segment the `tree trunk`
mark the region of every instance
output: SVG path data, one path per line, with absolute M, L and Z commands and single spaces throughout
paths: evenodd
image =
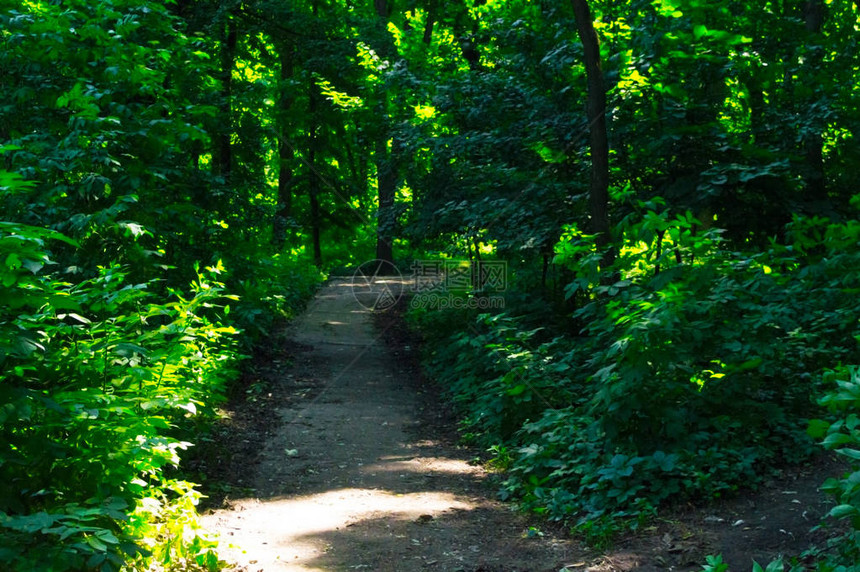
M 383 20 L 387 20 L 389 16 L 389 9 L 387 0 L 374 0 L 374 6 L 376 11 L 379 18 Z
M 316 162 L 318 124 L 317 109 L 318 101 L 317 86 L 311 77 L 309 84 L 309 114 L 310 120 L 308 152 L 308 188 L 310 208 L 310 216 L 314 265 L 322 267 L 320 216 L 319 193 L 320 189 L 318 172 Z
M 389 263 L 393 263 L 393 244 L 395 221 L 394 207 L 396 187 L 396 173 L 392 164 L 392 154 L 388 150 L 387 140 L 379 138 L 376 145 L 376 158 L 378 193 L 377 238 L 376 258 Z
M 435 23 L 435 16 L 436 12 L 435 7 L 435 2 L 431 2 L 427 9 L 426 19 L 423 34 L 422 40 L 425 45 L 429 46 L 432 41 L 432 36 Z
M 608 247 L 602 261 L 602 267 L 607 268 L 614 262 L 615 252 L 613 248 L 608 210 L 609 196 L 609 154 L 606 115 L 606 94 L 601 66 L 598 40 L 587 0 L 572 0 L 578 34 L 583 46 L 587 83 L 587 117 L 589 122 L 591 165 L 591 180 L 589 197 L 590 231 L 597 235 L 596 244 L 599 249 Z
M 220 113 L 220 122 L 223 127 L 217 139 L 216 146 L 216 161 L 213 161 L 213 165 L 217 170 L 217 174 L 221 176 L 226 184 L 230 183 L 232 171 L 232 151 L 231 147 L 232 125 L 232 74 L 238 37 L 235 23 L 228 14 L 223 25 L 220 51 L 221 65 L 222 99 Z
M 393 244 L 396 219 L 394 206 L 397 180 L 397 175 L 394 163 L 394 148 L 389 152 L 388 145 L 391 129 L 390 122 L 387 116 L 388 106 L 388 93 L 382 88 L 379 94 L 380 99 L 377 113 L 381 123 L 381 131 L 378 136 L 375 147 L 375 161 L 377 172 L 378 200 L 377 223 L 377 239 L 376 258 L 393 265 Z M 384 34 L 389 14 L 388 0 L 373 0 L 382 30 Z M 394 52 L 393 48 L 379 51 L 385 56 L 393 57 Z
M 814 205 L 813 210 L 818 214 L 828 201 L 823 154 L 823 145 L 822 126 L 813 121 L 809 128 L 815 129 L 805 137 L 803 142 L 806 159 L 807 174 L 805 178 L 807 200 Z M 805 26 L 808 33 L 808 43 L 820 37 L 824 19 L 824 8 L 822 0 L 807 0 L 805 7 Z M 820 67 L 823 60 L 822 48 L 819 47 L 808 55 L 806 66 L 808 73 L 814 74 Z
M 308 188 L 312 245 L 314 263 L 318 268 L 322 268 L 321 233 L 321 221 L 319 200 L 320 184 L 320 177 L 316 162 L 318 142 L 319 121 L 317 109 L 319 96 L 318 89 L 313 77 L 311 76 L 308 81 L 308 113 L 309 117 L 307 165 L 308 173 Z M 318 0 L 313 0 L 311 4 L 311 11 L 314 16 L 318 16 Z
M 479 22 L 471 17 L 468 6 L 464 4 L 460 5 L 455 18 L 457 29 L 470 31 L 461 33 L 457 38 L 462 54 L 472 72 L 482 71 L 482 67 L 480 59 L 480 52 L 478 48 L 479 42 L 478 34 L 479 32 Z M 477 7 L 486 3 L 486 0 L 475 0 L 473 6 Z
M 293 48 L 286 45 L 281 48 L 280 59 L 280 97 L 278 113 L 278 133 L 277 142 L 279 162 L 278 185 L 277 206 L 273 223 L 273 244 L 280 248 L 286 243 L 287 222 L 291 214 L 293 175 L 292 166 L 294 158 L 294 152 L 289 140 L 288 112 L 293 103 L 292 90 L 286 83 L 294 74 Z

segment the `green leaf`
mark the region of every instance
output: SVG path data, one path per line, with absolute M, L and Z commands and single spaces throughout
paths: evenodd
M 822 442 L 822 445 L 828 448 L 833 448 L 837 446 L 842 445 L 853 442 L 853 439 L 848 435 L 841 433 L 833 433 L 828 435 Z
M 70 310 L 83 311 L 77 298 L 65 293 L 57 293 L 50 296 L 47 303 L 55 310 Z
M 108 547 L 99 537 L 92 535 L 85 537 L 85 542 L 94 549 L 101 552 L 107 551 Z
M 135 238 L 145 235 L 152 235 L 152 233 L 147 230 L 141 225 L 137 223 L 125 221 L 123 222 L 117 222 L 118 226 L 126 231 L 126 235 L 131 236 Z
M 25 191 L 34 187 L 35 183 L 32 181 L 25 180 L 20 174 L 14 172 L 10 172 L 0 169 L 0 191 L 10 192 Z
M 860 460 L 860 450 L 847 448 L 841 448 L 836 450 L 836 453 L 847 457 L 856 460 Z
M 525 384 L 521 384 L 507 390 L 507 394 L 510 396 L 516 396 L 521 394 L 526 391 L 527 387 Z
M 766 572 L 783 572 L 784 568 L 784 565 L 781 559 L 779 559 L 769 563 L 765 571 Z
M 826 435 L 831 425 L 829 422 L 818 419 L 813 419 L 808 422 L 807 433 L 812 439 L 821 439 Z
M 22 262 L 23 266 L 27 269 L 33 274 L 37 274 L 44 266 L 44 264 L 40 262 L 29 259 L 24 259 Z
M 120 542 L 115 535 L 109 530 L 101 530 L 96 532 L 96 536 L 103 542 L 107 544 L 117 544 Z
M 16 253 L 10 253 L 5 260 L 5 266 L 10 269 L 15 270 L 21 268 L 22 264 L 20 259 Z
M 124 342 L 114 345 L 114 351 L 115 353 L 124 357 L 131 357 L 134 353 L 139 354 L 145 357 L 149 356 L 149 351 L 147 349 L 132 343 Z
M 848 504 L 842 504 L 836 506 L 830 511 L 829 516 L 836 518 L 843 518 L 850 517 L 854 516 L 858 514 L 858 508 L 852 505 Z

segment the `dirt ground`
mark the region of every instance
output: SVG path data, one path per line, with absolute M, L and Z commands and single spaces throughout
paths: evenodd
M 733 570 L 749 570 L 753 559 L 764 562 L 779 554 L 793 555 L 824 538 L 824 532 L 810 532 L 830 506 L 817 487 L 840 468 L 829 459 L 791 470 L 756 493 L 704 507 L 682 506 L 662 512 L 650 527 L 617 539 L 609 550 L 596 551 L 559 528 L 521 514 L 495 499 L 494 477 L 473 461 L 482 453 L 457 445 L 456 421 L 439 398 L 439 390 L 419 374 L 416 341 L 404 327 L 397 310 L 373 313 L 357 302 L 350 279 L 333 279 L 323 288 L 300 319 L 256 355 L 242 392 L 231 402 L 226 419 L 201 447 L 194 467 L 207 477 L 204 489 L 211 498 L 202 524 L 222 538 L 222 555 L 242 571 L 379 571 L 512 572 L 701 570 L 705 555 L 721 553 Z

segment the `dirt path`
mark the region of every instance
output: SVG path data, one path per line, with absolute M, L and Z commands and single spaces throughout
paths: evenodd
M 291 338 L 309 349 L 304 364 L 284 375 L 315 376 L 321 390 L 311 399 L 280 411 L 281 427 L 273 428 L 254 481 L 255 497 L 237 500 L 204 518 L 204 527 L 219 533 L 225 543 L 233 546 L 222 553 L 247 571 L 404 571 L 421 570 L 460 571 L 558 571 L 568 565 L 583 565 L 572 556 L 570 541 L 553 538 L 550 534 L 527 536 L 528 523 L 492 498 L 493 490 L 485 485 L 483 470 L 467 463 L 465 450 L 420 434 L 418 421 L 424 400 L 405 376 L 415 375 L 391 357 L 373 326 L 370 313 L 356 302 L 349 279 L 330 280 L 294 327 Z

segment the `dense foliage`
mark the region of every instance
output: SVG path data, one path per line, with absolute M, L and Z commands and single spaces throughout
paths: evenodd
M 787 228 L 794 242 L 754 254 L 728 250 L 713 232 L 697 237 L 684 228 L 686 221 L 650 213 L 646 220 L 666 222 L 678 230 L 678 242 L 697 262 L 677 264 L 671 254 L 661 273 L 654 274 L 655 256 L 623 248 L 615 266 L 606 271 L 615 281 L 595 288 L 595 296 L 573 314 L 585 326 L 578 336 L 559 336 L 549 328 L 535 330 L 528 314 L 468 317 L 428 315 L 419 317 L 426 331 L 441 333 L 430 339 L 432 371 L 461 405 L 468 432 L 498 453 L 495 463 L 509 470 L 505 494 L 519 496 L 534 510 L 590 528 L 601 518 L 646 514 L 663 500 L 716 496 L 759 481 L 771 468 L 804 458 L 814 450 L 805 433 L 807 419 L 814 416 L 821 372 L 835 363 L 857 360 L 856 328 L 860 307 L 856 294 L 860 253 L 856 244 L 860 225 L 797 221 Z M 591 246 L 582 238 L 566 242 L 557 260 L 579 259 L 569 293 L 600 282 L 596 269 L 582 262 Z M 450 337 L 443 334 L 456 326 L 437 327 L 440 319 L 453 320 L 467 331 Z M 646 225 L 637 225 L 624 232 L 638 242 Z M 822 249 L 810 256 L 807 247 Z
M 692 1 L 591 3 L 600 40 L 609 118 L 611 240 L 602 243 L 595 231 L 587 117 L 586 53 L 577 40 L 575 14 L 569 5 L 483 2 L 473 10 L 470 40 L 480 42 L 481 66 L 448 70 L 448 83 L 433 82 L 436 121 L 425 123 L 412 148 L 427 150 L 426 174 L 412 173 L 414 217 L 407 232 L 450 256 L 479 259 L 482 254 L 507 260 L 511 285 L 503 314 L 416 311 L 414 321 L 427 337 L 427 366 L 461 409 L 465 434 L 493 451 L 492 465 L 505 471 L 503 495 L 552 518 L 564 520 L 599 540 L 620 520 L 632 526 L 668 500 L 713 498 L 759 482 L 772 471 L 807 457 L 817 450 L 805 431 L 808 418 L 817 416 L 822 373 L 838 363 L 857 363 L 858 289 L 857 156 L 857 7 L 846 3 L 708 3 Z
M 0 14 L 0 200 L 4 219 L 0 226 L 0 371 L 0 561 L 10 570 L 117 570 L 124 566 L 218 567 L 212 543 L 196 533 L 196 505 L 201 493 L 175 469 L 198 431 L 214 418 L 246 348 L 280 316 L 286 317 L 311 293 L 317 272 L 308 270 L 294 241 L 289 249 L 269 246 L 275 201 L 271 192 L 234 185 L 212 166 L 211 150 L 222 93 L 209 52 L 216 42 L 184 34 L 185 25 L 158 2 L 118 0 L 114 2 L 6 2 Z
M 118 569 L 123 566 L 217 566 L 209 545 L 193 533 L 197 493 L 177 469 L 183 451 L 212 418 L 248 348 L 308 296 L 322 271 L 380 259 L 504 262 L 507 276 L 492 290 L 481 281 L 447 294 L 469 301 L 504 298 L 492 311 L 418 308 L 411 319 L 426 337 L 427 366 L 461 410 L 463 435 L 494 451 L 492 465 L 504 474 L 503 496 L 601 539 L 619 522 L 635 524 L 670 500 L 722 496 L 816 450 L 806 420 L 827 415 L 819 404 L 829 370 L 860 362 L 856 337 L 860 310 L 860 226 L 857 214 L 860 177 L 860 58 L 857 3 L 840 0 L 730 2 L 726 0 L 530 1 L 175 0 L 37 1 L 0 1 L 0 298 L 0 528 L 0 558 L 18 569 Z M 828 485 L 844 497 L 851 479 Z

